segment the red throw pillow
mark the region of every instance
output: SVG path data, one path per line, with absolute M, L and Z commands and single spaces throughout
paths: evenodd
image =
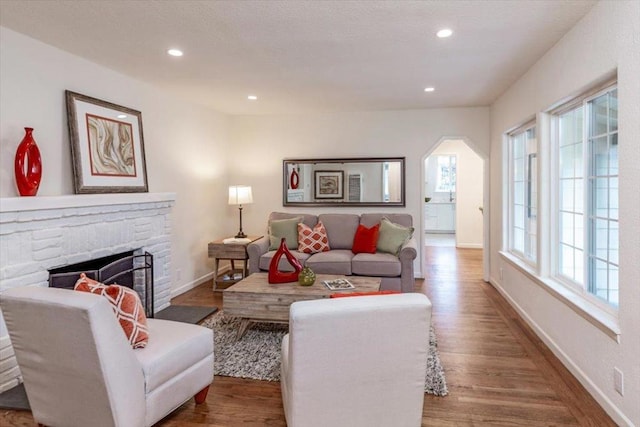
M 380 223 L 370 228 L 368 228 L 360 224 L 357 229 L 354 237 L 354 241 L 352 247 L 352 251 L 354 254 L 361 253 L 376 253 L 376 249 L 379 233 Z
M 312 229 L 308 226 L 302 223 L 298 223 L 298 251 L 305 253 L 315 253 L 329 251 L 330 249 L 326 230 L 322 222 L 318 222 L 314 228 Z
M 93 293 L 104 296 L 112 305 L 113 310 L 126 336 L 133 348 L 144 348 L 148 342 L 148 331 L 146 315 L 138 294 L 133 290 L 129 288 L 115 284 L 107 285 L 88 278 L 83 272 L 75 285 L 74 290 Z
M 400 291 L 392 290 L 382 290 L 380 291 L 358 292 L 335 293 L 330 294 L 330 298 L 338 298 L 347 297 L 364 296 L 384 295 L 393 294 L 400 294 Z

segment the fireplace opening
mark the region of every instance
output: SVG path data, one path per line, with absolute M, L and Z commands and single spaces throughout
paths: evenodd
M 134 251 L 130 251 L 60 267 L 49 270 L 49 287 L 68 289 L 73 290 L 75 284 L 79 278 L 81 273 L 85 273 L 87 277 L 108 285 L 117 284 L 135 290 L 139 295 L 144 307 L 146 316 L 153 317 L 154 313 L 153 280 L 153 255 L 147 252 L 141 253 Z

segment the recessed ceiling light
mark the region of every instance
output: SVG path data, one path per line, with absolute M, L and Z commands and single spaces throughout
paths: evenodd
M 127 117 L 128 116 L 124 114 L 120 114 L 116 116 L 118 117 L 116 118 L 123 119 Z
M 183 52 L 181 50 L 177 49 L 170 49 L 166 51 L 170 56 L 179 57 L 183 56 Z
M 441 38 L 445 38 L 451 36 L 453 33 L 454 32 L 450 29 L 446 28 L 440 30 L 436 33 L 437 37 Z
M 256 100 L 259 98 L 255 95 L 250 95 L 246 98 L 249 100 Z
M 427 87 L 423 90 L 426 92 L 432 92 L 436 89 L 433 87 Z

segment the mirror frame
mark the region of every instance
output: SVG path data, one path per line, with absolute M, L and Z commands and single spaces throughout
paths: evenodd
M 352 207 L 356 206 L 361 207 L 406 207 L 406 196 L 405 177 L 406 173 L 405 166 L 405 157 L 367 157 L 365 158 L 309 158 L 305 159 L 289 158 L 284 159 L 282 164 L 283 206 L 288 207 L 299 207 L 320 206 L 325 207 L 329 206 L 336 207 Z M 377 163 L 380 162 L 399 162 L 401 169 L 401 187 L 400 196 L 401 200 L 398 202 L 362 202 L 332 201 L 292 202 L 287 201 L 288 177 L 287 165 L 292 163 Z

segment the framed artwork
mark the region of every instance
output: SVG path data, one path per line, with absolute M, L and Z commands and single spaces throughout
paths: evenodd
M 344 171 L 315 171 L 314 199 L 344 199 Z
M 74 92 L 65 91 L 74 177 L 75 194 L 100 193 L 148 192 L 141 112 Z

